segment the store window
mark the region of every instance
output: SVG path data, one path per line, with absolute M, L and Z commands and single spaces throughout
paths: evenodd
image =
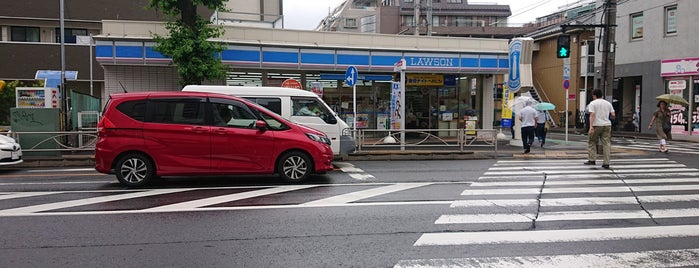
M 674 6 L 670 6 L 665 8 L 665 34 L 668 35 L 673 35 L 677 34 L 677 7 L 676 5 Z
M 77 37 L 78 36 L 88 36 L 87 29 L 64 28 L 64 42 L 67 43 L 76 43 Z M 60 43 L 61 42 L 60 37 L 60 28 L 56 28 L 55 33 L 56 43 Z
M 31 27 L 11 26 L 11 41 L 20 42 L 40 42 L 40 27 Z
M 348 28 L 356 28 L 357 26 L 357 22 L 356 18 L 345 18 L 345 27 Z
M 631 15 L 631 38 L 632 40 L 641 39 L 643 38 L 643 13 L 639 13 Z

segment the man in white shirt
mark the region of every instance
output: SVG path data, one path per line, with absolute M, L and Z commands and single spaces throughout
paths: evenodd
M 537 112 L 532 106 L 531 108 L 531 103 L 527 102 L 525 107 L 519 111 L 519 120 L 522 121 L 521 129 L 521 133 L 524 150 L 525 154 L 530 152 L 530 148 L 534 140 L 535 135 L 535 131 Z
M 603 148 L 603 163 L 602 167 L 606 169 L 610 169 L 611 133 L 611 128 L 612 124 L 610 117 L 615 117 L 615 112 L 611 104 L 602 98 L 602 92 L 599 88 L 592 92 L 593 101 L 588 104 L 588 110 L 590 114 L 588 137 L 588 161 L 583 164 L 588 165 L 596 165 L 595 161 L 597 157 L 597 152 L 596 147 L 598 138 Z

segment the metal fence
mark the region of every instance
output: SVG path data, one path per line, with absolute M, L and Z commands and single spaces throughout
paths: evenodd
M 370 129 L 360 129 L 356 131 L 355 136 L 357 147 L 357 151 L 382 149 L 389 150 L 403 150 L 407 149 L 416 150 L 424 150 L 428 149 L 437 150 L 455 150 L 462 151 L 474 147 L 488 147 L 497 153 L 497 130 L 491 129 L 462 129 L 410 129 L 394 131 Z M 403 136 L 404 143 L 400 143 Z
M 91 131 L 69 131 L 43 132 L 0 132 L 0 135 L 7 135 L 15 139 L 22 147 L 22 152 L 48 152 L 71 151 L 94 151 L 97 138 L 97 130 Z

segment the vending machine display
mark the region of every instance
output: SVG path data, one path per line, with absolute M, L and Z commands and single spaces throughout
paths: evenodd
M 52 88 L 24 87 L 17 87 L 16 90 L 16 108 L 58 108 L 58 92 L 56 88 Z

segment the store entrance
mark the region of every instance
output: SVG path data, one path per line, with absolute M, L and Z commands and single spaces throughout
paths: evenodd
M 436 87 L 406 87 L 406 129 L 437 129 L 437 110 L 438 96 Z

